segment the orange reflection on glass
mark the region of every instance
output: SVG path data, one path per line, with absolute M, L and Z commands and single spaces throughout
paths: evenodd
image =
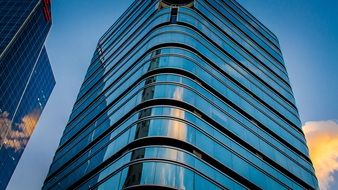
M 169 136 L 180 140 L 185 140 L 185 139 L 187 135 L 187 129 L 186 125 L 180 122 L 174 120 L 170 120 L 169 122 L 168 133 Z M 172 117 L 183 118 L 185 117 L 185 112 L 181 110 L 177 109 L 171 109 L 171 114 L 170 114 Z M 183 94 L 183 89 L 181 88 L 176 88 L 174 94 L 174 99 L 177 100 L 182 100 Z
M 23 150 L 25 147 L 30 137 L 34 130 L 40 115 L 40 111 L 36 110 L 33 111 L 22 118 L 20 123 L 14 125 L 8 117 L 9 113 L 5 112 L 0 115 L 1 139 L 1 145 L 7 148 L 11 148 L 15 150 L 16 151 Z
M 5 112 L 0 113 L 0 147 L 2 147 L 6 138 L 8 132 L 11 128 L 12 124 L 11 120 L 9 118 L 9 113 L 5 111 Z

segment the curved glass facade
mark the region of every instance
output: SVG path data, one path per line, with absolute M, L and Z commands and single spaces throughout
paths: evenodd
M 318 189 L 318 184 L 308 152 L 293 94 L 276 36 L 272 33 L 237 3 L 231 0 L 157 1 L 134 1 L 131 6 L 103 36 L 99 41 L 90 66 L 88 70 L 44 185 L 44 189 L 197 189 Z

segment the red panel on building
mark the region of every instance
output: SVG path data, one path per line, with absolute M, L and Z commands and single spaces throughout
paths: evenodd
M 43 10 L 46 21 L 49 22 L 51 21 L 51 17 L 50 6 L 50 0 L 43 0 Z

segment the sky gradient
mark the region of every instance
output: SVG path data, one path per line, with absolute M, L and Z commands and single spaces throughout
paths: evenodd
M 338 21 L 338 2 L 334 0 L 248 0 L 239 0 L 239 2 L 264 24 L 274 32 L 279 39 L 301 117 L 310 148 L 311 156 L 320 171 L 321 186 L 326 190 L 338 189 L 338 136 L 338 73 Z M 9 185 L 7 190 L 16 190 L 20 189 L 31 190 L 40 189 L 45 178 L 68 118 L 99 38 L 114 22 L 133 0 L 54 0 L 52 4 L 53 18 L 53 25 L 47 41 L 47 49 L 53 69 L 57 83 L 46 107 L 22 157 Z M 330 165 L 320 165 L 322 160 L 330 161 Z

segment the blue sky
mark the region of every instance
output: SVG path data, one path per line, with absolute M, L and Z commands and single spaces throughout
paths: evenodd
M 53 26 L 47 41 L 47 48 L 57 83 L 53 93 L 47 105 L 36 129 L 22 157 L 7 190 L 16 190 L 20 189 L 31 190 L 40 189 L 47 173 L 70 113 L 98 39 L 114 22 L 133 0 L 53 0 Z M 302 120 L 304 124 L 309 121 L 338 121 L 338 36 L 338 1 L 332 0 L 239 0 L 239 2 L 276 34 L 279 39 Z M 334 181 L 329 184 L 328 189 L 338 189 L 338 183 Z M 338 179 L 338 173 L 331 171 L 333 177 Z M 335 129 L 338 125 L 329 125 Z

